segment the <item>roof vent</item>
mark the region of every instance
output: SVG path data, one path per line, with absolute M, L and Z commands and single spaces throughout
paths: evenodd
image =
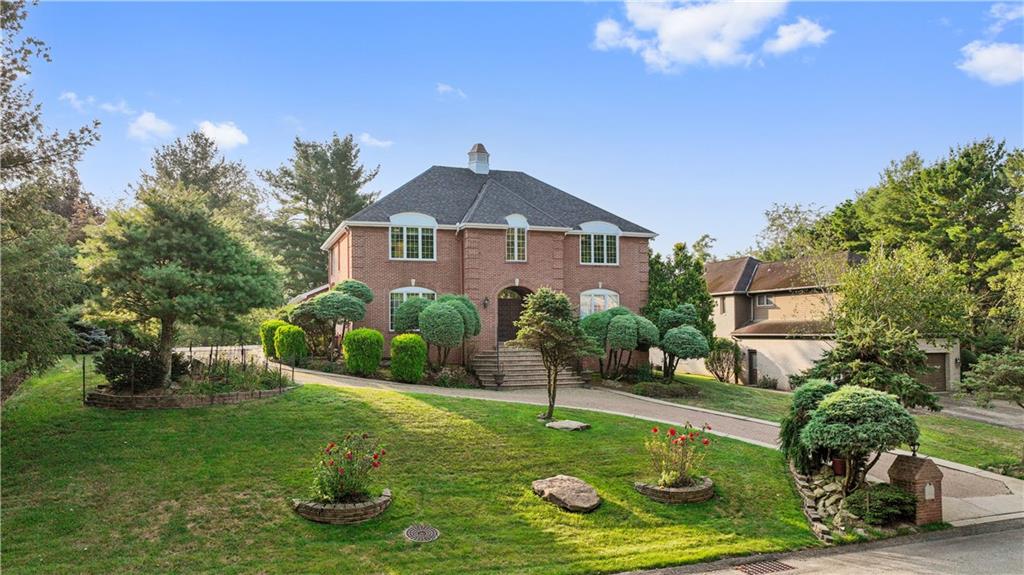
M 489 174 L 489 154 L 482 143 L 477 143 L 473 145 L 468 154 L 469 160 L 469 169 L 478 174 Z

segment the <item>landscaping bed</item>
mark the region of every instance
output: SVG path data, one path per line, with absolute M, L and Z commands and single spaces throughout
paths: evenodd
M 149 390 L 145 393 L 132 395 L 115 393 L 102 385 L 86 394 L 85 405 L 94 407 L 131 410 L 148 409 L 168 409 L 202 407 L 204 406 L 234 404 L 252 400 L 273 397 L 294 389 L 294 386 L 254 391 L 241 391 L 204 395 L 181 393 L 155 393 L 156 390 Z
M 641 446 L 652 425 L 637 419 L 558 408 L 557 416 L 584 420 L 593 427 L 582 433 L 555 432 L 536 422 L 536 406 L 374 390 L 305 385 L 272 401 L 143 413 L 86 409 L 81 404 L 81 368 L 65 361 L 56 370 L 31 380 L 4 406 L 2 424 L 4 567 L 14 573 L 206 572 L 485 573 L 581 574 L 618 572 L 820 545 L 802 516 L 801 507 L 779 452 L 719 437 L 706 461 L 706 474 L 715 480 L 716 498 L 679 506 L 653 502 L 633 489 L 650 464 Z M 370 432 L 387 445 L 388 462 L 371 488 L 376 495 L 387 487 L 396 495 L 386 513 L 359 525 L 322 525 L 297 516 L 290 503 L 310 491 L 311 454 L 346 430 Z M 587 515 L 570 514 L 540 499 L 531 490 L 531 481 L 565 472 L 590 483 L 605 501 Z M 405 541 L 401 532 L 412 523 L 427 523 L 445 534 L 434 543 L 415 545 Z

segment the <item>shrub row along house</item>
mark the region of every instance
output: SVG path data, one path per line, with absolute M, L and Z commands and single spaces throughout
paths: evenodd
M 340 224 L 321 246 L 328 254 L 329 284 L 299 297 L 311 297 L 348 278 L 362 281 L 380 296 L 367 306 L 365 318 L 358 325 L 380 330 L 389 342 L 394 335 L 394 312 L 409 297 L 433 299 L 444 293 L 466 294 L 481 312 L 482 330 L 472 343 L 476 351 L 493 350 L 501 342 L 514 339 L 524 297 L 545 286 L 566 293 L 584 315 L 621 305 L 637 311 L 647 303 L 649 241 L 655 233 L 519 171 L 490 170 L 489 154 L 481 143 L 470 149 L 468 168 L 434 166 Z M 461 360 L 461 352 L 448 359 Z

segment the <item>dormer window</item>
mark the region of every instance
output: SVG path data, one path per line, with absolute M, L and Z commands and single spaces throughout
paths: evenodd
M 581 225 L 582 232 L 580 236 L 580 263 L 586 265 L 618 265 L 619 241 L 620 230 L 616 225 L 605 222 L 588 222 Z
M 527 231 L 528 225 L 525 217 L 516 214 L 506 217 L 509 226 L 506 231 L 506 261 L 511 262 L 523 262 L 527 261 Z
M 402 213 L 390 217 L 391 225 L 389 231 L 389 252 L 391 260 L 436 260 L 435 248 L 436 244 L 436 220 L 424 214 L 414 213 Z

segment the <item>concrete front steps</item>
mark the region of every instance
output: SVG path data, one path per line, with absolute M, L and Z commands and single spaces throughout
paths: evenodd
M 477 352 L 473 358 L 472 364 L 482 386 L 486 388 L 497 388 L 494 375 L 500 371 L 505 376 L 501 388 L 547 387 L 547 375 L 539 352 L 533 350 L 503 346 L 500 351 L 490 350 Z M 558 386 L 580 386 L 585 382 L 571 370 L 562 370 L 558 376 Z

